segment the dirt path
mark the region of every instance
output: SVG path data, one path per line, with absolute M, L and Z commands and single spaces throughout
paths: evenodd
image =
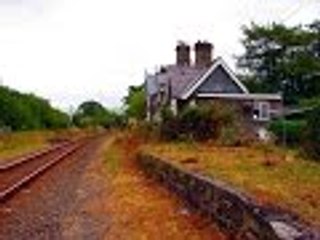
M 116 141 L 112 138 L 106 141 L 102 149 L 97 153 L 96 160 L 91 162 L 81 180 L 81 184 L 77 191 L 77 196 L 75 202 L 75 208 L 64 218 L 62 226 L 64 239 L 131 239 L 225 239 L 212 224 L 206 222 L 198 216 L 188 211 L 180 201 L 166 190 L 151 180 L 146 179 L 142 172 L 138 169 L 128 156 L 132 156 L 132 150 L 135 146 L 131 142 L 124 144 Z

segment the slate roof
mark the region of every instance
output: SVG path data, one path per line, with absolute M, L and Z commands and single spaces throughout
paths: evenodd
M 171 97 L 176 98 L 181 98 L 182 94 L 188 87 L 192 85 L 197 81 L 207 72 L 209 68 L 201 68 L 194 66 L 189 66 L 167 65 L 169 66 L 162 67 L 161 71 L 160 71 L 154 75 L 148 75 L 146 78 L 146 84 L 148 95 L 152 95 L 158 92 L 160 88 L 160 86 L 164 86 L 166 90 L 170 89 L 171 93 Z

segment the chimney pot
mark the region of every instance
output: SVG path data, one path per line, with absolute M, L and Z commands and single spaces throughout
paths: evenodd
M 179 66 L 189 66 L 190 64 L 190 46 L 184 42 L 181 41 L 177 43 L 176 50 L 176 64 Z
M 195 44 L 194 49 L 195 47 L 195 65 L 198 67 L 209 67 L 212 63 L 212 53 L 213 45 L 210 43 L 206 41 L 199 41 Z

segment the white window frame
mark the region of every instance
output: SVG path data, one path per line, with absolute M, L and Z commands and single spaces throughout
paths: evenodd
M 260 121 L 269 121 L 270 119 L 270 110 L 271 112 L 270 103 L 267 101 L 258 101 L 260 102 L 255 102 L 254 107 L 254 109 L 258 110 L 258 116 L 255 116 L 258 118 L 254 118 L 255 120 Z

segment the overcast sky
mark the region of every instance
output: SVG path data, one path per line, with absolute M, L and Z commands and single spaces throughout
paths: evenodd
M 26 92 L 32 92 L 48 99 L 56 106 L 68 111 L 70 105 L 75 106 L 84 100 L 95 99 L 110 107 L 118 107 L 129 85 L 142 83 L 145 69 L 152 70 L 158 65 L 173 63 L 175 59 L 174 47 L 178 40 L 184 40 L 192 44 L 198 39 L 211 41 L 215 44 L 214 56 L 221 56 L 234 68 L 233 55 L 239 54 L 242 50 L 239 40 L 241 36 L 241 25 L 254 21 L 260 23 L 284 21 L 288 24 L 309 23 L 320 15 L 320 0 L 226 0 L 222 1 L 202 0 L 134 0 L 120 0 L 114 1 L 96 0 L 0 0 L 0 76 L 2 84 Z

